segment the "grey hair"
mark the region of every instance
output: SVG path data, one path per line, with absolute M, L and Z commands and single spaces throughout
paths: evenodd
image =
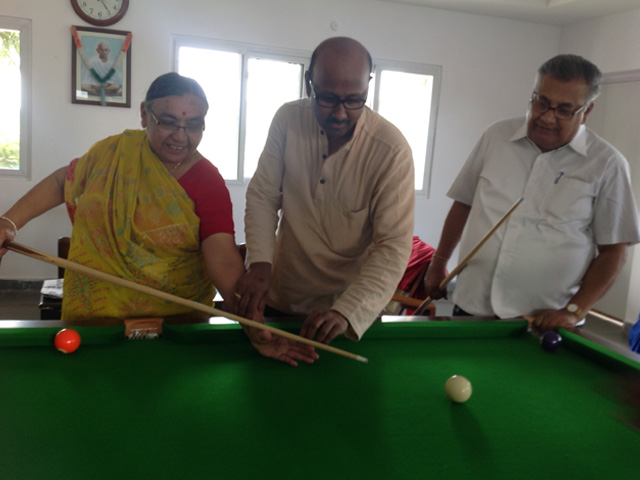
M 583 79 L 587 84 L 589 88 L 588 102 L 594 101 L 600 92 L 600 86 L 602 79 L 602 73 L 595 64 L 584 58 L 578 55 L 568 54 L 554 56 L 539 67 L 538 72 L 539 76 L 549 75 L 562 82 L 566 82 L 578 79 Z

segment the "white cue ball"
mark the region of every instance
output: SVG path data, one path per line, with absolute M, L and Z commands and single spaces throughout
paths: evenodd
M 445 384 L 445 393 L 453 402 L 460 403 L 466 402 L 470 397 L 472 393 L 472 386 L 468 379 L 462 376 L 454 375 L 447 380 Z

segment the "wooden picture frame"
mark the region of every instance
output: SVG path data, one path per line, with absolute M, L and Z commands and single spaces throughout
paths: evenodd
M 71 87 L 72 103 L 130 108 L 131 104 L 131 32 L 75 26 L 71 27 L 72 35 L 72 78 Z

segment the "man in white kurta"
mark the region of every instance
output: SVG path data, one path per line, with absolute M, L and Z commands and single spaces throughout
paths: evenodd
M 455 200 L 435 256 L 448 259 L 464 226 L 460 248 L 461 257 L 466 255 L 519 198 L 525 199 L 505 223 L 472 258 L 458 277 L 453 297 L 454 303 L 465 312 L 475 315 L 506 318 L 524 315 L 533 316 L 536 324 L 544 329 L 576 325 L 611 285 L 624 262 L 628 245 L 640 242 L 640 232 L 636 205 L 632 192 L 627 162 L 617 150 L 583 125 L 593 106 L 600 75 L 595 66 L 577 56 L 558 56 L 541 67 L 527 116 L 495 123 L 483 134 L 448 193 Z M 444 262 L 435 260 L 426 280 L 433 295 L 441 295 L 434 286 L 441 276 Z M 586 68 L 587 74 L 566 78 L 565 72 L 583 71 L 579 68 Z M 590 71 L 595 72 L 591 83 Z
M 359 339 L 389 301 L 406 268 L 411 249 L 413 231 L 414 177 L 411 149 L 399 130 L 376 113 L 364 106 L 370 72 L 370 60 L 364 55 L 365 49 L 350 39 L 331 39 L 321 45 L 312 73 L 307 72 L 309 98 L 284 104 L 275 115 L 257 170 L 248 187 L 245 224 L 249 271 L 245 280 L 237 288 L 241 313 L 249 311 L 264 298 L 269 306 L 281 312 L 308 316 L 300 334 L 326 343 L 342 332 L 352 339 Z M 260 266 L 264 266 L 269 287 L 251 280 L 252 274 Z

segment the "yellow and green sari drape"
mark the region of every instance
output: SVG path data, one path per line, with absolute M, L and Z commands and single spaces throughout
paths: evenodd
M 194 204 L 184 190 L 152 151 L 144 130 L 134 130 L 110 137 L 94 144 L 88 152 L 69 167 L 65 184 L 65 201 L 73 222 L 69 259 L 87 266 L 172 294 L 212 306 L 215 290 L 207 275 L 199 239 L 199 220 L 194 211 Z M 67 269 L 65 273 L 62 319 L 162 317 L 190 312 L 189 308 L 73 272 Z

